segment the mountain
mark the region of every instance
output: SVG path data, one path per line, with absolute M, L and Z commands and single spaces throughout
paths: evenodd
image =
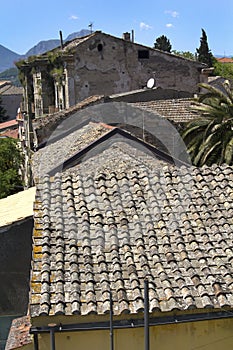
M 215 55 L 214 56 L 214 57 L 219 58 L 225 57 L 228 58 L 232 58 L 233 56 L 233 55 L 226 55 L 228 56 L 222 55 L 217 55 L 219 54 Z
M 14 67 L 14 62 L 15 62 L 21 59 L 26 58 L 30 56 L 39 55 L 51 50 L 59 46 L 60 44 L 60 40 L 58 39 L 51 39 L 49 40 L 45 40 L 41 41 L 37 44 L 27 51 L 25 55 L 20 55 L 8 49 L 1 45 L 0 46 L 0 73 L 3 72 L 8 69 Z M 72 40 L 78 37 L 81 37 L 87 35 L 91 33 L 89 30 L 83 29 L 78 32 L 75 32 L 69 35 L 68 36 L 64 41 L 65 42 Z
M 51 50 L 59 46 L 60 44 L 60 40 L 58 39 L 50 39 L 52 40 L 41 41 L 27 52 L 25 56 L 27 57 L 35 55 L 39 55 Z M 91 33 L 89 30 L 82 29 L 81 31 L 72 33 L 73 34 L 68 35 L 68 37 L 63 41 L 65 42 L 70 41 L 76 38 L 85 36 Z
M 0 72 L 4 71 L 5 70 L 14 66 L 14 62 L 20 59 L 21 57 L 22 56 L 12 51 L 1 45 L 0 46 Z
M 82 29 L 81 31 L 77 32 L 75 32 L 69 35 L 65 40 L 65 42 L 70 41 L 76 38 L 85 36 L 91 34 L 91 31 L 90 30 Z
M 60 40 L 56 39 L 50 39 L 52 40 L 41 41 L 29 50 L 27 52 L 25 55 L 27 57 L 42 54 L 55 48 L 59 46 L 60 42 Z

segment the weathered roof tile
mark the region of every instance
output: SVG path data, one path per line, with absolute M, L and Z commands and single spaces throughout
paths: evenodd
M 131 163 L 131 167 L 116 167 L 112 170 L 103 168 L 95 173 L 82 174 L 77 168 L 51 178 L 46 177 L 40 181 L 37 200 L 42 204 L 35 209 L 40 215 L 35 216 L 34 255 L 33 276 L 35 276 L 31 296 L 31 316 L 59 314 L 104 314 L 109 312 L 109 292 L 112 291 L 115 314 L 139 312 L 143 310 L 143 281 L 146 276 L 149 282 L 150 311 L 163 311 L 229 307 L 233 307 L 233 280 L 232 209 L 233 193 L 232 178 L 233 170 L 230 166 L 195 168 L 149 167 L 145 165 L 136 168 Z M 36 233 L 41 230 L 42 240 Z M 37 249 L 41 246 L 41 252 Z

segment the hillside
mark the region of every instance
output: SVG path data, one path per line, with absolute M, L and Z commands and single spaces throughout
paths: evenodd
M 4 80 L 11 81 L 14 86 L 21 86 L 21 84 L 18 77 L 18 69 L 15 67 L 14 67 L 7 69 L 0 73 L 0 80 Z
M 52 40 L 41 41 L 29 50 L 27 52 L 25 55 L 27 57 L 42 54 L 59 46 L 60 41 L 57 39 L 50 39 Z
M 2 72 L 7 69 L 12 67 L 13 65 L 14 67 L 14 62 L 20 59 L 21 57 L 22 56 L 12 51 L 1 45 L 0 46 L 0 72 Z

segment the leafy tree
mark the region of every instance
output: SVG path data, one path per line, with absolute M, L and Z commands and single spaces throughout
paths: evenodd
M 220 76 L 226 79 L 228 79 L 233 81 L 233 63 L 224 63 L 218 62 L 215 58 L 213 61 L 214 72 L 212 73 L 216 76 Z
M 207 92 L 200 96 L 198 100 L 194 103 L 193 110 L 197 112 L 201 117 L 189 123 L 188 124 L 182 135 L 187 145 L 193 164 L 197 166 L 201 166 L 205 164 L 210 165 L 214 163 L 220 164 L 225 163 L 233 166 L 233 91 L 228 79 L 217 88 L 207 84 L 200 84 L 201 88 L 206 88 Z
M 2 100 L 0 95 L 0 123 L 5 121 L 7 119 L 6 112 L 6 111 L 2 105 Z
M 202 36 L 200 39 L 200 45 L 199 49 L 196 49 L 197 53 L 198 62 L 199 61 L 208 65 L 208 67 L 211 67 L 213 63 L 213 56 L 210 50 L 209 49 L 208 43 L 207 41 L 207 37 L 206 33 L 204 29 L 202 29 Z
M 16 140 L 9 138 L 2 138 L 0 141 L 0 198 L 3 198 L 7 196 L 15 193 L 22 189 L 22 185 L 23 185 L 20 173 L 21 165 L 22 165 L 23 157 L 19 148 Z
M 195 60 L 195 55 L 189 51 L 182 51 L 172 50 L 173 55 L 174 54 L 188 59 Z
M 170 54 L 172 47 L 172 46 L 169 39 L 164 35 L 161 36 L 157 38 L 155 43 L 154 44 L 154 48 L 162 51 L 169 52 Z

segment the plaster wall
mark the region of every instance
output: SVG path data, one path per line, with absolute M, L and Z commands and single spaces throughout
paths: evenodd
M 193 93 L 197 92 L 197 85 L 200 81 L 200 68 L 196 62 L 184 59 L 171 54 L 164 53 L 122 40 L 100 33 L 76 48 L 73 54 L 74 58 L 72 62 L 67 62 L 66 68 L 69 79 L 73 79 L 72 89 L 70 89 L 70 104 L 79 102 L 89 96 L 97 94 L 107 95 L 122 92 L 139 89 L 146 86 L 148 79 L 152 77 L 155 78 L 156 86 L 168 89 L 173 89 Z M 141 52 L 146 58 L 140 58 Z M 76 96 L 74 101 L 73 94 Z
M 32 241 L 32 235 L 33 221 L 31 217 L 23 221 L 4 227 L 0 227 L 0 264 L 1 268 L 0 271 L 1 277 L 0 300 L 0 315 L 21 314 L 25 313 L 27 310 L 28 301 L 29 277 L 31 257 Z
M 5 94 L 1 95 L 2 100 L 2 104 L 6 111 L 6 115 L 10 117 L 9 118 L 7 121 L 12 120 L 16 118 L 18 108 L 19 108 L 22 101 L 23 95 L 3 95 Z
M 195 350 L 199 349 L 206 350 L 228 350 L 232 348 L 233 344 L 233 319 L 220 319 L 216 320 L 203 321 L 153 326 L 150 327 L 150 349 L 168 350 L 172 349 L 177 350 Z M 74 350 L 88 350 L 92 349 L 99 350 L 110 350 L 110 341 L 109 330 L 92 331 L 69 332 L 61 333 L 55 333 L 56 350 Z M 127 350 L 129 349 L 140 350 L 144 349 L 144 332 L 143 328 L 133 328 L 129 329 L 114 329 L 114 350 Z M 49 334 L 41 334 L 39 337 L 39 350 L 45 350 L 50 348 L 50 341 Z
M 0 288 L 0 350 L 4 349 L 5 344 L 12 319 L 24 315 L 26 315 L 28 307 L 29 287 L 29 277 L 31 262 L 32 236 L 33 220 L 30 216 L 30 218 L 23 220 L 8 226 L 0 227 Z

